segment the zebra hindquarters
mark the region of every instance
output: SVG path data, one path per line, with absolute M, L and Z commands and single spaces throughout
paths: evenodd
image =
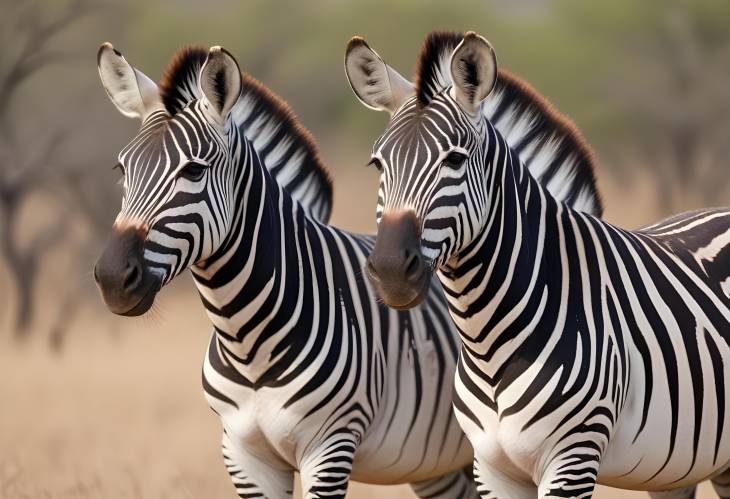
M 417 496 L 422 499 L 475 499 L 479 498 L 473 478 L 472 466 L 469 466 L 460 470 L 435 478 L 409 484 Z
M 676 489 L 667 491 L 655 491 L 649 492 L 649 496 L 653 499 L 694 499 L 696 495 L 696 485 L 685 488 Z

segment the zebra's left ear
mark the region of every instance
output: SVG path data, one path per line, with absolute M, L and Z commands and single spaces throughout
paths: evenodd
M 464 38 L 454 51 L 451 58 L 450 69 L 453 84 L 452 95 L 463 110 L 473 116 L 478 112 L 481 103 L 490 93 L 496 84 L 497 72 L 496 56 L 492 47 L 486 39 L 472 31 L 465 33 Z
M 225 125 L 229 113 L 240 97 L 242 86 L 242 78 L 240 69 L 236 60 L 230 53 L 221 47 L 216 46 L 211 48 L 207 58 L 200 71 L 199 85 L 206 102 L 206 106 L 213 116 L 221 126 Z
M 111 43 L 105 42 L 99 49 L 97 57 L 98 69 L 101 80 L 106 92 L 114 104 L 123 115 L 133 118 L 140 118 L 143 122 L 152 111 L 165 109 L 161 99 L 157 85 L 143 73 L 130 65 L 119 51 L 114 48 Z
M 348 81 L 357 98 L 367 107 L 376 110 L 386 110 L 392 115 L 415 91 L 412 83 L 386 64 L 378 54 L 361 38 L 356 36 L 351 39 L 347 46 L 345 58 L 345 70 Z

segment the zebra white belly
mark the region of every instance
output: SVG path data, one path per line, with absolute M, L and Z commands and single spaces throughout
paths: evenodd
M 392 358 L 385 362 L 386 385 L 371 424 L 366 430 L 355 454 L 351 479 L 369 483 L 384 484 L 415 482 L 435 477 L 471 465 L 473 458 L 472 449 L 451 410 L 453 383 L 451 375 L 444 377 L 430 341 L 416 342 L 416 348 L 401 352 L 402 358 Z M 220 417 L 224 428 L 239 446 L 254 458 L 279 469 L 299 470 L 309 454 L 316 453 L 325 431 L 348 426 L 349 419 L 338 418 L 332 412 L 334 407 L 368 406 L 367 385 L 358 386 L 347 398 L 348 388 L 340 390 L 338 398 L 315 413 L 309 413 L 322 399 L 309 397 L 287 407 L 287 403 L 301 388 L 307 377 L 297 382 L 275 387 L 247 388 L 224 377 L 213 368 L 207 356 L 203 367 L 205 378 L 212 388 L 235 402 L 236 406 L 205 393 L 210 406 Z M 455 359 L 446 359 L 448 372 L 453 373 Z M 412 396 L 419 389 L 423 395 L 419 402 Z
M 473 451 L 452 410 L 451 402 L 453 398 L 455 359 L 447 359 L 444 371 L 450 374 L 441 378 L 433 342 L 420 340 L 416 344 L 416 348 L 407 352 L 399 362 L 391 361 L 386 372 L 389 377 L 388 384 L 378 413 L 356 454 L 352 473 L 353 479 L 374 483 L 398 483 L 419 481 L 472 465 Z M 419 405 L 412 396 L 403 397 L 398 394 L 413 394 L 418 388 L 416 365 L 420 367 L 420 377 L 422 398 Z

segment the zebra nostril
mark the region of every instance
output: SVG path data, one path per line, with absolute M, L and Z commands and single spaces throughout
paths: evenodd
M 123 283 L 124 289 L 127 293 L 134 291 L 139 285 L 142 277 L 142 273 L 139 262 L 128 262 L 127 267 L 124 274 L 124 279 Z
M 420 267 L 419 262 L 419 258 L 417 254 L 406 249 L 405 252 L 405 276 L 407 279 L 411 279 L 415 277 L 419 274 Z

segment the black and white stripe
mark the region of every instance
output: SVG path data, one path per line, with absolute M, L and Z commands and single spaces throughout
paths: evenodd
M 457 82 L 434 82 L 432 75 L 446 75 L 453 56 L 474 64 L 488 63 L 489 45 L 474 33 L 460 37 L 466 50 L 449 46 L 442 69 L 428 72 L 413 96 L 398 104 L 384 134 L 374 143 L 373 156 L 382 171 L 379 214 L 383 221 L 409 214 L 418 221 L 422 257 L 439 276 L 464 347 L 456 378 L 456 413 L 475 450 L 475 475 L 482 498 L 590 497 L 596 482 L 637 490 L 687 489 L 676 494 L 693 494 L 693 485 L 711 476 L 721 497 L 727 497 L 727 477 L 721 474 L 730 464 L 730 411 L 727 406 L 730 369 L 730 209 L 718 208 L 683 214 L 645 229 L 626 231 L 603 221 L 591 213 L 599 204 L 589 191 L 563 190 L 565 178 L 593 178 L 568 151 L 544 139 L 556 125 L 529 120 L 503 131 L 499 125 L 508 110 L 499 87 L 472 114 L 459 101 Z M 537 151 L 528 162 L 523 153 L 528 150 Z

